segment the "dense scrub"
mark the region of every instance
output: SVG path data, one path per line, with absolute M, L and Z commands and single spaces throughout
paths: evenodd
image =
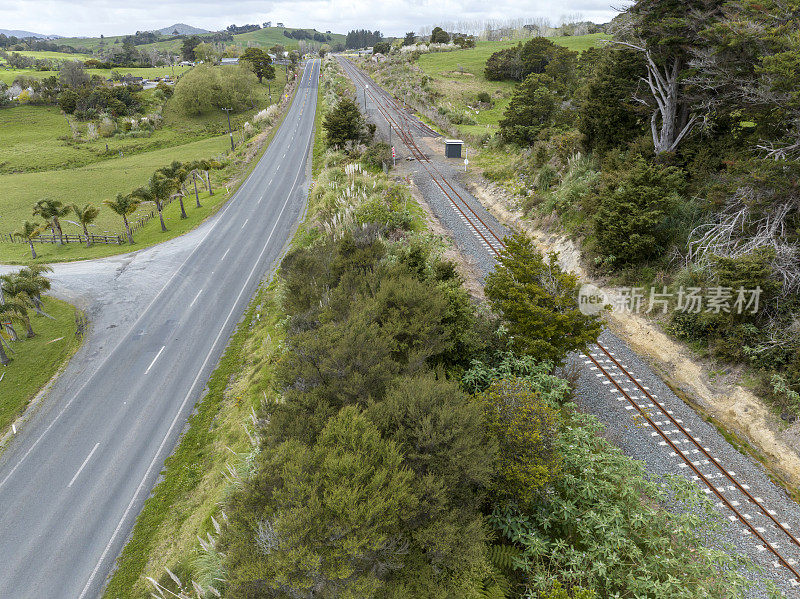
M 652 292 L 670 297 L 663 323 L 670 332 L 710 355 L 751 369 L 759 391 L 769 398 L 788 421 L 800 414 L 800 337 L 797 332 L 800 280 L 800 196 L 797 192 L 799 150 L 797 93 L 787 82 L 797 80 L 796 4 L 782 1 L 735 5 L 708 0 L 686 3 L 639 0 L 612 22 L 613 42 L 586 49 L 578 56 L 541 39 L 501 49 L 485 60 L 486 97 L 470 99 L 440 71 L 419 69 L 434 62 L 398 51 L 381 68 L 380 80 L 444 130 L 483 146 L 473 163 L 482 166 L 486 177 L 512 190 L 525 214 L 546 223 L 556 223 L 582 243 L 586 264 L 592 274 L 616 287 L 637 288 L 646 300 Z M 493 104 L 504 110 L 496 133 L 463 123 L 483 122 L 498 111 Z M 518 81 L 510 95 L 493 80 Z M 448 65 L 474 54 L 454 51 Z M 701 294 L 702 306 L 686 301 L 690 293 Z

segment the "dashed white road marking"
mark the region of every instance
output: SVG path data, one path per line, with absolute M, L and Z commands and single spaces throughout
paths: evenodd
M 71 487 L 79 475 L 85 467 L 99 446 L 99 442 L 94 445 L 93 448 L 84 461 L 67 486 L 69 488 Z
M 162 346 L 162 347 L 157 354 L 148 367 L 145 371 L 144 374 L 148 374 L 151 369 L 158 359 L 164 350 L 166 346 Z

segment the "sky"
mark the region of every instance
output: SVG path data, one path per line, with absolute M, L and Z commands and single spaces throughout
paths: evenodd
M 306 28 L 343 33 L 356 28 L 378 29 L 385 35 L 395 36 L 427 26 L 456 21 L 521 18 L 548 18 L 556 25 L 563 16 L 580 14 L 583 19 L 601 23 L 610 20 L 617 13 L 612 7 L 613 0 L 492 0 L 173 0 L 135 0 L 127 2 L 118 0 L 0 0 L 0 28 L 30 31 L 47 35 L 78 36 L 120 35 L 142 30 L 155 30 L 180 22 L 210 30 L 220 30 L 231 24 L 283 22 L 286 27 Z

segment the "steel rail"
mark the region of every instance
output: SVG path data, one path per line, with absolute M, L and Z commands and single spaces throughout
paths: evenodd
M 645 409 L 638 405 L 622 386 L 602 365 L 590 352 L 587 356 L 598 369 L 617 389 L 640 414 L 652 428 L 666 443 L 686 464 L 695 474 L 717 497 L 750 531 L 777 559 L 787 569 L 800 581 L 800 572 L 785 558 L 772 545 L 742 513 L 733 505 L 732 501 L 725 497 L 697 466 L 695 466 L 691 459 L 681 451 L 668 435 L 657 426 Z M 684 432 L 687 437 L 690 436 Z
M 772 521 L 776 528 L 788 536 L 793 544 L 800 548 L 800 543 L 773 514 L 734 477 L 708 450 L 696 439 L 685 428 L 667 409 L 664 405 L 645 388 L 601 343 L 597 342 L 598 347 L 608 358 L 639 390 L 645 396 L 652 402 L 677 429 L 687 437 L 700 453 L 704 455 L 723 475 L 739 491 L 770 520 Z

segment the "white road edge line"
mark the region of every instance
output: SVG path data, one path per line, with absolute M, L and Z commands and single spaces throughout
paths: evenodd
M 236 307 L 265 253 L 279 221 L 285 210 L 294 191 L 300 175 L 305 172 L 306 168 L 300 168 L 281 210 L 265 243 L 264 247 L 232 307 L 212 346 L 191 387 L 184 399 L 147 470 L 116 527 L 112 535 L 78 599 L 84 599 L 101 566 L 130 512 L 138 496 L 143 488 L 180 417 L 183 410 L 191 397 L 200 378 Z M 307 157 L 313 139 L 310 135 L 305 151 Z M 305 167 L 305 158 L 302 165 Z
M 229 247 L 223 255 L 220 261 L 223 261 L 229 252 L 230 250 L 230 248 Z
M 148 374 L 151 369 L 160 356 L 164 350 L 166 346 L 162 346 L 162 347 L 157 354 L 148 367 L 145 371 L 144 374 Z
M 71 487 L 79 475 L 85 467 L 99 446 L 99 442 L 94 445 L 93 448 L 80 467 L 71 480 L 67 486 L 67 489 Z

